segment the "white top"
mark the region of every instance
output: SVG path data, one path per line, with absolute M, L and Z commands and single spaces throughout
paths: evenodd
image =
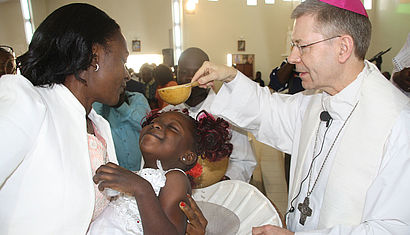
M 245 182 L 249 182 L 257 163 L 253 152 L 252 148 L 248 139 L 247 133 L 239 132 L 238 130 L 232 129 L 232 137 L 231 142 L 233 145 L 233 150 L 229 160 L 229 164 L 225 175 L 234 180 L 240 180 Z M 208 94 L 207 98 L 201 103 L 194 107 L 191 107 L 183 103 L 175 106 L 171 105 L 166 106 L 163 110 L 167 111 L 175 109 L 179 109 L 181 110 L 187 108 L 191 117 L 195 118 L 200 111 L 204 110 L 212 114 L 214 113 L 210 112 L 210 107 L 216 95 L 214 91 L 211 89 Z
M 96 220 L 91 223 L 88 235 L 139 235 L 143 234 L 143 227 L 137 203 L 134 197 L 122 194 L 117 199 L 111 202 L 107 208 L 98 216 Z M 150 183 L 157 197 L 159 195 L 161 188 L 165 186 L 167 173 L 175 170 L 180 171 L 185 174 L 185 172 L 177 168 L 164 171 L 159 160 L 157 160 L 157 165 L 158 169 L 148 168 L 144 168 L 139 171 L 135 172 Z
M 313 192 L 310 198 L 310 206 L 313 210 L 312 216 L 308 217 L 304 227 L 299 223 L 300 213 L 296 206 L 306 198 L 309 176 L 302 186 L 301 192 L 292 204 L 295 208 L 295 212 L 289 214 L 287 219 L 288 229 L 295 231 L 299 234 L 386 234 L 387 230 L 391 234 L 409 234 L 410 228 L 410 205 L 407 201 L 410 190 L 408 186 L 408 179 L 410 179 L 410 167 L 408 163 L 410 159 L 410 104 L 407 103 L 406 107 L 399 115 L 384 146 L 383 156 L 381 160 L 380 168 L 375 179 L 367 192 L 361 223 L 353 226 L 339 225 L 327 229 L 317 230 L 319 223 L 320 213 L 333 160 L 338 150 L 340 141 L 337 141 L 324 167 Z M 295 167 L 298 157 L 299 142 L 301 135 L 303 118 L 309 103 L 313 95 L 305 95 L 301 93 L 293 95 L 287 95 L 275 93 L 271 94 L 268 88 L 261 88 L 239 72 L 233 81 L 223 85 L 211 107 L 211 111 L 224 117 L 236 124 L 252 132 L 258 140 L 285 152 L 292 154 L 290 186 L 292 185 L 295 172 Z M 358 99 L 358 93 L 362 79 L 356 79 L 353 83 L 336 95 L 332 96 L 321 93 L 323 110 L 327 110 L 334 120 L 324 140 L 325 122 L 320 123 L 318 144 L 324 142 L 323 150 L 313 165 L 311 188 L 317 176 L 326 154 L 345 120 L 352 110 Z M 307 156 L 301 175 L 306 176 L 313 156 L 314 142 L 308 145 Z M 369 62 L 365 68 L 369 70 Z M 294 198 L 289 198 L 289 202 Z
M 393 74 L 402 70 L 405 68 L 406 68 L 410 67 L 410 33 L 409 33 L 406 41 L 402 48 L 399 52 L 392 60 L 393 64 L 393 68 L 392 75 L 393 77 Z M 394 84 L 404 93 L 409 97 L 410 97 L 410 92 L 407 92 L 403 90 L 394 82 L 392 78 L 389 80 Z
M 0 83 L 0 190 L 0 234 L 68 234 L 85 234 L 91 221 L 95 200 L 90 161 L 88 150 L 85 109 L 70 91 L 63 85 L 55 85 L 51 88 L 34 87 L 27 79 L 19 75 L 1 76 Z M 116 163 L 116 156 L 108 122 L 92 110 L 89 116 L 106 142 L 109 160 Z

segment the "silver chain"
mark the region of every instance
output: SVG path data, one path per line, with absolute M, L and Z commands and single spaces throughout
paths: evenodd
M 346 124 L 349 119 L 353 113 L 357 106 L 359 102 L 357 102 L 344 123 L 343 124 L 341 128 L 337 134 L 327 154 L 326 155 L 324 160 L 322 164 L 317 177 L 316 178 L 312 187 L 313 188 L 309 190 L 311 182 L 311 178 L 313 173 L 313 169 L 311 172 L 309 178 L 307 196 L 309 197 L 314 189 L 317 183 L 325 164 L 339 136 Z M 316 135 L 312 161 L 313 163 L 315 152 L 316 152 L 317 142 L 319 130 L 320 127 L 319 126 Z

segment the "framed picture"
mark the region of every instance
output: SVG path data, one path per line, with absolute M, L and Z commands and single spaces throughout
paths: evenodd
M 238 51 L 245 51 L 245 40 L 238 40 Z
M 135 52 L 140 52 L 141 50 L 141 41 L 139 40 L 133 40 L 132 43 L 132 51 Z

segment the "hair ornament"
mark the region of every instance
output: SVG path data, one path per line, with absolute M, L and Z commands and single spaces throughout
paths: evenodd
M 187 171 L 186 170 L 186 174 L 194 178 L 196 178 L 200 176 L 201 176 L 203 169 L 202 165 L 198 163 L 196 163 L 194 167 Z

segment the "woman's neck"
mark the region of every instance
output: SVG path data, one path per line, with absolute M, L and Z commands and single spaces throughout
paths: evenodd
M 90 99 L 87 95 L 87 88 L 86 84 L 82 81 L 76 79 L 74 75 L 71 75 L 67 76 L 64 82 L 64 84 L 84 107 L 86 112 L 86 117 L 90 113 L 92 106 L 92 104 L 94 101 Z

